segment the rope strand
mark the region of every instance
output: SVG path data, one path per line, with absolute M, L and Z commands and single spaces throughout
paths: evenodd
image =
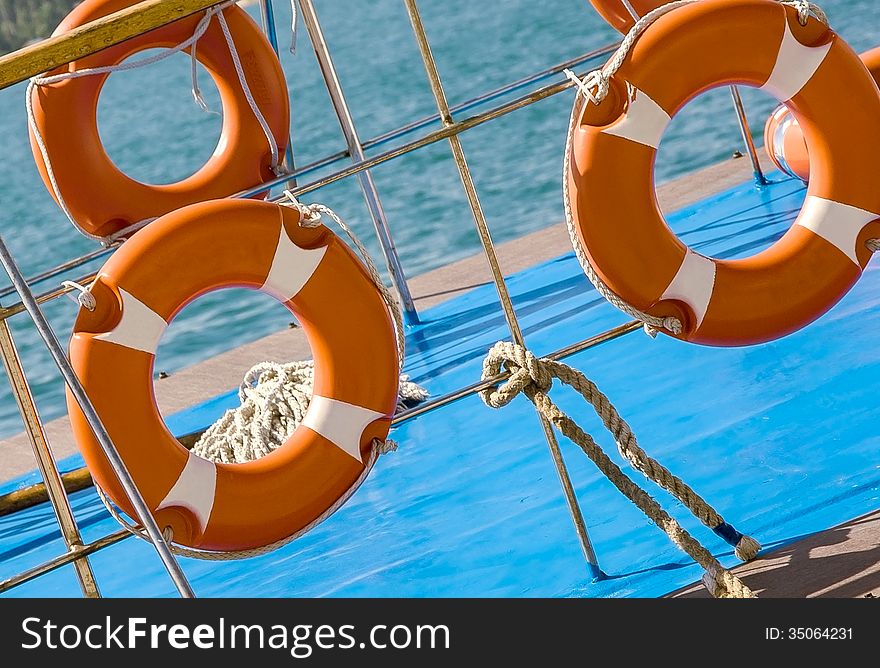
M 79 292 L 75 297 L 70 291 L 65 294 L 87 311 L 94 311 L 97 305 L 94 295 L 90 292 L 90 288 L 86 287 L 75 281 L 67 280 L 61 282 L 62 287 Z
M 247 101 L 266 138 L 271 154 L 271 168 L 277 177 L 281 175 L 279 147 L 268 122 L 257 104 L 246 78 L 239 54 L 224 14 L 220 12 L 217 17 L 227 44 L 233 63 Z
M 518 394 L 524 394 L 559 431 L 581 448 L 615 487 L 666 533 L 670 540 L 705 569 L 707 587 L 715 597 L 751 598 L 755 595 L 739 578 L 723 568 L 709 551 L 660 507 L 656 501 L 625 474 L 580 426 L 554 404 L 547 394 L 555 378 L 573 388 L 590 403 L 614 436 L 622 453 L 636 468 L 679 498 L 703 521 L 724 520 L 688 487 L 635 445 L 631 430 L 607 399 L 582 373 L 560 362 L 537 358 L 526 349 L 509 342 L 499 342 L 489 352 L 484 362 L 483 380 L 496 376 L 504 369 L 512 374 L 503 386 L 493 386 L 481 392 L 482 399 L 489 407 L 498 408 L 508 405 Z

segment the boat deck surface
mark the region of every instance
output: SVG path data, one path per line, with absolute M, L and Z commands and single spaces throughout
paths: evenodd
M 766 345 L 740 349 L 709 349 L 634 333 L 568 360 L 598 383 L 633 426 L 642 446 L 693 486 L 741 530 L 761 539 L 767 555 L 744 568 L 748 582 L 764 595 L 862 596 L 876 591 L 880 581 L 876 555 L 880 533 L 880 478 L 874 399 L 880 386 L 880 355 L 871 336 L 880 319 L 880 274 L 870 266 L 860 283 L 836 308 L 805 331 Z M 341 511 L 296 543 L 256 560 L 218 564 L 184 560 L 198 595 L 255 596 L 624 596 L 698 595 L 686 586 L 699 579 L 700 569 L 670 545 L 664 536 L 622 498 L 577 449 L 564 441 L 563 448 L 607 580 L 590 583 L 533 408 L 524 399 L 496 412 L 472 397 L 399 426 L 392 434 L 401 450 L 381 459 L 368 481 Z M 472 258 L 412 280 L 425 320 L 408 334 L 408 373 L 436 396 L 474 381 L 487 347 L 506 336 L 503 319 L 482 258 Z M 660 189 L 673 228 L 697 251 L 724 258 L 748 255 L 783 234 L 796 214 L 805 192 L 800 182 L 779 180 L 761 191 L 748 183 L 748 164 L 738 159 L 709 169 Z M 626 318 L 594 294 L 573 257 L 564 230 L 557 226 L 501 246 L 500 255 L 530 348 L 540 355 L 624 322 Z M 160 402 L 172 430 L 180 436 L 206 426 L 234 401 L 233 388 L 250 365 L 264 359 L 288 360 L 309 354 L 301 332 L 291 329 L 156 382 Z M 49 506 L 44 504 L 0 519 L 0 580 L 63 551 Z M 104 594 L 133 596 L 172 595 L 172 589 L 148 547 L 130 539 L 92 557 Z M 72 501 L 87 541 L 116 528 L 90 489 L 73 494 Z M 669 497 L 629 471 L 728 566 L 736 564 L 731 549 L 673 504 Z M 79 589 L 69 567 L 10 591 L 10 595 L 77 595 Z M 568 391 L 553 390 L 560 404 L 617 457 L 595 417 Z M 8 478 L 30 456 L 23 437 L 1 443 Z M 63 420 L 51 425 L 52 444 L 61 457 L 71 452 Z M 34 480 L 31 473 L 0 486 L 0 493 Z M 68 469 L 82 464 L 76 456 L 64 463 Z

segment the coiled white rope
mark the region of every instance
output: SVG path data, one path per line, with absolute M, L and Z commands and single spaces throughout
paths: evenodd
M 258 459 L 274 451 L 286 442 L 304 419 L 312 397 L 314 382 L 314 364 L 312 360 L 283 363 L 264 362 L 254 366 L 247 372 L 239 389 L 240 407 L 229 410 L 201 436 L 192 449 L 193 453 L 207 460 L 225 463 L 244 463 Z M 410 381 L 406 374 L 400 377 L 397 412 L 428 398 L 427 390 Z
M 627 302 L 609 288 L 592 266 L 579 240 L 573 217 L 569 195 L 569 177 L 571 165 L 571 150 L 574 133 L 588 104 L 598 105 L 605 99 L 610 89 L 610 80 L 622 65 L 633 46 L 644 31 L 659 18 L 683 6 L 693 4 L 703 0 L 678 0 L 661 6 L 639 19 L 625 36 L 617 50 L 602 68 L 590 72 L 582 78 L 566 68 L 564 74 L 578 89 L 570 120 L 566 143 L 563 170 L 563 198 L 567 229 L 576 256 L 588 279 L 603 298 L 620 310 L 643 323 L 648 334 L 655 337 L 658 329 L 664 329 L 676 335 L 681 334 L 683 327 L 679 319 L 671 316 L 657 317 L 644 312 Z M 787 0 L 779 3 L 797 8 L 799 22 L 804 26 L 811 14 L 827 25 L 827 16 L 819 6 L 805 0 Z
M 227 8 L 236 3 L 231 1 L 208 9 L 194 30 L 193 35 L 177 45 L 152 56 L 115 65 L 84 69 L 48 76 L 39 76 L 31 78 L 26 91 L 26 109 L 29 126 L 42 157 L 50 184 L 58 205 L 73 225 L 85 235 L 102 242 L 111 239 L 91 234 L 80 228 L 65 201 L 52 167 L 48 149 L 36 123 L 33 99 L 37 87 L 51 85 L 66 80 L 130 70 L 152 65 L 186 49 L 191 48 L 192 97 L 203 111 L 210 112 L 198 85 L 197 43 L 207 31 L 213 18 L 217 17 L 231 56 L 241 86 L 249 106 L 265 135 L 271 154 L 271 168 L 276 175 L 280 175 L 282 170 L 278 145 L 265 117 L 254 98 L 242 66 L 236 45 L 223 12 Z M 112 236 L 113 239 L 137 230 L 151 220 L 137 222 Z

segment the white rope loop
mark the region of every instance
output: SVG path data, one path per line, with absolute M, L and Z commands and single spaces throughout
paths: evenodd
M 264 133 L 271 152 L 271 167 L 276 176 L 281 176 L 280 157 L 278 145 L 266 119 L 254 98 L 242 66 L 240 57 L 224 14 L 220 12 L 217 17 L 228 46 L 231 57 L 244 93 L 250 107 L 256 119 L 260 125 Z
M 289 48 L 289 52 L 295 55 L 297 51 L 297 29 L 298 17 L 297 0 L 290 0 L 291 11 L 292 15 L 291 24 L 291 38 Z
M 97 305 L 96 299 L 90 291 L 90 289 L 77 282 L 70 280 L 66 280 L 61 283 L 61 286 L 77 293 L 75 296 L 72 292 L 67 292 L 66 295 L 83 308 L 89 311 L 94 311 Z
M 678 0 L 661 6 L 648 13 L 637 21 L 624 38 L 615 52 L 602 68 L 590 72 L 580 78 L 572 70 L 564 69 L 564 74 L 577 88 L 579 94 L 576 98 L 570 121 L 565 150 L 563 173 L 563 196 L 567 228 L 575 254 L 589 281 L 606 300 L 620 310 L 643 323 L 645 333 L 655 339 L 659 330 L 663 329 L 675 335 L 680 335 L 683 330 L 683 323 L 674 316 L 658 317 L 644 312 L 627 302 L 611 290 L 594 269 L 579 240 L 570 205 L 568 180 L 571 166 L 571 149 L 575 130 L 589 104 L 599 105 L 609 95 L 611 79 L 621 67 L 633 46 L 644 31 L 659 18 L 683 6 L 693 4 L 703 0 Z M 818 5 L 804 0 L 785 0 L 780 3 L 797 8 L 799 21 L 805 25 L 811 14 L 827 25 L 827 15 Z M 869 249 L 876 251 L 869 240 Z M 879 240 L 876 248 L 880 248 Z
M 82 69 L 48 76 L 36 76 L 31 79 L 26 90 L 26 109 L 29 126 L 41 155 L 53 193 L 59 206 L 71 223 L 85 235 L 102 242 L 106 239 L 84 231 L 79 226 L 64 199 L 51 164 L 48 149 L 36 123 L 33 98 L 37 87 L 47 86 L 67 80 L 141 68 L 157 63 L 177 53 L 190 49 L 192 87 L 191 91 L 195 103 L 206 113 L 219 114 L 209 108 L 203 96 L 198 80 L 197 44 L 207 31 L 213 18 L 217 17 L 242 89 L 249 106 L 265 135 L 271 156 L 271 169 L 276 176 L 282 174 L 281 158 L 277 142 L 265 117 L 255 100 L 244 72 L 236 45 L 223 12 L 237 3 L 230 1 L 207 9 L 190 37 L 175 46 L 148 57 L 113 65 Z M 113 237 L 136 230 L 152 220 L 135 223 Z
M 193 98 L 195 102 L 203 112 L 219 116 L 222 115 L 218 112 L 211 110 L 203 96 L 199 82 L 199 64 L 197 55 L 198 39 L 192 45 L 190 49 L 191 81 L 191 90 Z
M 564 69 L 563 72 L 567 78 L 575 84 L 583 96 L 594 104 L 598 105 L 607 95 L 609 88 L 609 78 L 605 76 L 601 70 L 595 70 L 580 78 L 570 69 Z

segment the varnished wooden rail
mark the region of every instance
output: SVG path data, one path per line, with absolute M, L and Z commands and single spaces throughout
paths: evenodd
M 41 482 L 4 494 L 0 496 L 0 517 L 49 501 L 49 496 L 45 484 Z M 72 471 L 61 475 L 62 483 L 66 492 L 70 494 L 91 486 L 93 482 L 89 472 L 85 468 Z
M 217 0 L 145 0 L 128 8 L 91 22 L 64 34 L 52 37 L 0 57 L 0 90 L 42 73 L 113 46 L 131 38 L 221 3 Z

